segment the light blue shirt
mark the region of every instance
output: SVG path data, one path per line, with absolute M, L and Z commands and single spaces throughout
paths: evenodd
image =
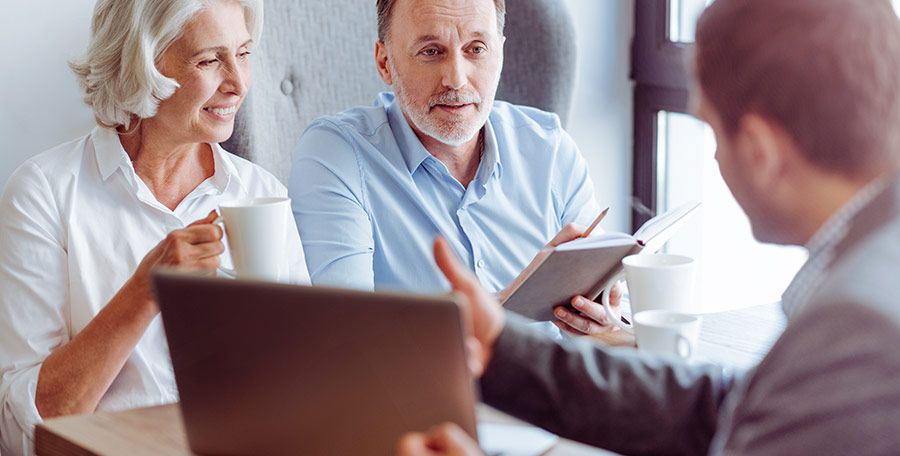
M 599 212 L 585 162 L 571 138 L 562 128 L 556 114 L 496 101 L 484 129 L 484 150 L 476 176 L 466 189 L 450 173 L 447 167 L 426 150 L 405 119 L 392 93 L 381 93 L 372 106 L 355 108 L 315 120 L 302 135 L 294 156 L 289 191 L 313 283 L 370 290 L 399 290 L 429 293 L 446 291 L 449 287 L 433 260 L 433 241 L 438 234 L 446 238 L 462 262 L 471 268 L 487 290 L 495 292 L 507 287 L 543 246 L 568 222 L 587 226 Z

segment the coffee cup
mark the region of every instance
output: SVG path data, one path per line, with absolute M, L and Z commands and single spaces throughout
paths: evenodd
M 234 269 L 218 268 L 224 273 L 236 278 L 275 281 L 279 281 L 286 272 L 285 259 L 288 218 L 290 214 L 290 199 L 281 197 L 270 197 L 266 198 L 248 198 L 221 203 L 218 210 L 219 216 L 214 223 L 223 224 Z
M 638 349 L 661 355 L 677 357 L 684 359 L 690 358 L 696 351 L 701 325 L 701 320 L 699 316 L 692 315 L 666 310 L 646 310 L 633 314 L 634 330 Z
M 671 254 L 638 254 L 625 257 L 622 261 L 625 270 L 610 281 L 603 293 L 601 301 L 610 320 L 626 331 L 633 333 L 633 325 L 625 322 L 615 316 L 610 307 L 609 296 L 611 286 L 624 277 L 628 288 L 632 313 L 634 315 L 642 311 L 660 309 L 684 312 L 688 312 L 692 307 L 695 264 L 693 259 L 687 256 Z

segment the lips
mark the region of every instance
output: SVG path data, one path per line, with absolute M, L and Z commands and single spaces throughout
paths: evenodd
M 231 105 L 233 106 L 215 107 L 207 107 L 203 108 L 203 110 L 222 117 L 226 117 L 231 115 L 235 113 L 238 109 L 238 105 Z
M 474 104 L 468 103 L 470 104 L 437 104 L 432 107 L 437 108 L 447 111 L 452 112 L 458 112 L 463 110 L 469 107 L 474 107 Z

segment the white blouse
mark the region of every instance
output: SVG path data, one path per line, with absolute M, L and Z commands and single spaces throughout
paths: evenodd
M 92 320 L 136 270 L 143 257 L 168 234 L 208 215 L 220 202 L 247 197 L 287 196 L 286 188 L 265 169 L 214 146 L 215 174 L 195 188 L 173 211 L 161 204 L 137 175 L 114 129 L 98 127 L 81 139 L 55 147 L 28 160 L 10 177 L 0 202 L 0 451 L 12 455 L 31 451 L 34 425 L 42 420 L 35 406 L 35 391 L 41 363 L 56 348 L 70 340 Z M 159 315 L 152 322 L 98 405 L 98 410 L 119 410 L 178 401 L 173 372 Z M 289 217 L 287 267 L 290 282 L 308 284 L 309 278 L 300 239 L 293 217 Z M 226 251 L 221 264 L 230 266 L 230 258 Z

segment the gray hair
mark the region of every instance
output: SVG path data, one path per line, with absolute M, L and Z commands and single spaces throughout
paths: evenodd
M 377 22 L 378 39 L 385 43 L 390 27 L 390 18 L 397 0 L 376 0 Z M 505 0 L 494 0 L 495 9 L 497 18 L 497 28 L 498 32 L 502 37 L 505 24 L 506 4 Z
M 112 127 L 129 127 L 133 118 L 149 118 L 155 115 L 160 102 L 170 97 L 180 85 L 176 81 L 163 75 L 156 66 L 169 46 L 180 37 L 186 24 L 198 13 L 215 2 L 229 0 L 99 0 L 95 6 L 89 47 L 83 59 L 69 63 L 84 92 L 84 100 L 92 109 L 98 123 Z M 247 28 L 253 40 L 258 43 L 262 30 L 263 14 L 262 0 L 236 0 L 243 6 Z

